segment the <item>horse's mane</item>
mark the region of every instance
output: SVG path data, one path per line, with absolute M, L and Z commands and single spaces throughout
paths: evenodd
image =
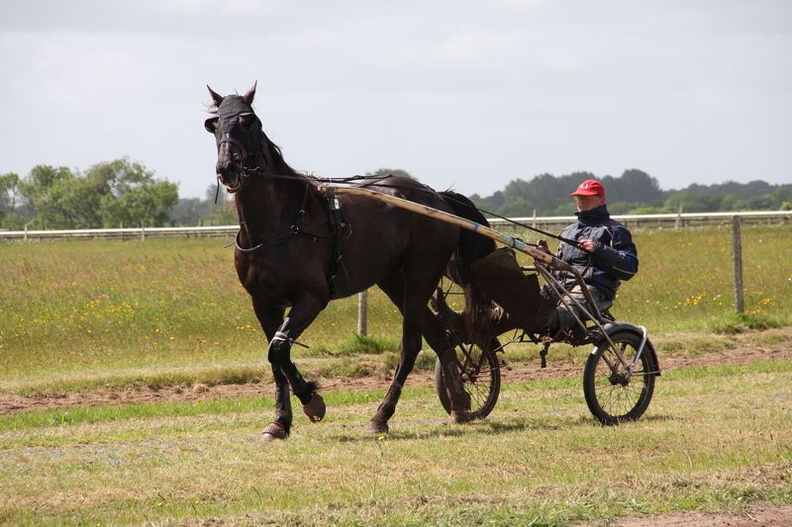
M 269 138 L 261 127 L 260 131 L 262 139 L 262 149 L 266 148 L 272 160 L 274 167 L 274 171 L 280 174 L 300 178 L 307 178 L 307 176 L 291 167 L 285 160 L 282 154 L 280 147 L 272 141 Z

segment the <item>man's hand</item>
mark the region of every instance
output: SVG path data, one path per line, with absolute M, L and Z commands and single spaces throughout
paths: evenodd
M 579 247 L 587 252 L 592 253 L 596 250 L 597 246 L 598 245 L 596 241 L 589 239 L 579 240 L 578 245 Z
M 539 239 L 536 245 L 537 249 L 544 252 L 548 254 L 550 254 L 550 252 L 547 241 L 543 239 Z

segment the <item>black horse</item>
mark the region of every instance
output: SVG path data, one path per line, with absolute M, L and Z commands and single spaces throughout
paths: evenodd
M 440 357 L 445 369 L 454 422 L 464 422 L 469 407 L 454 361 L 454 350 L 442 326 L 427 304 L 455 251 L 467 263 L 494 250 L 493 241 L 448 224 L 361 196 L 334 195 L 315 179 L 294 171 L 284 160 L 278 146 L 268 139 L 252 107 L 256 85 L 243 95 L 220 96 L 209 87 L 213 105 L 204 127 L 216 137 L 218 156 L 216 167 L 217 178 L 234 196 L 240 223 L 234 262 L 240 281 L 252 298 L 253 308 L 269 342 L 268 352 L 276 387 L 275 419 L 262 431 L 265 439 L 286 439 L 293 421 L 289 387 L 302 404 L 304 411 L 313 422 L 323 419 L 326 408 L 314 382 L 306 381 L 290 358 L 291 346 L 332 299 L 352 295 L 377 284 L 404 315 L 399 364 L 390 387 L 368 427 L 375 433 L 386 433 L 403 387 L 422 345 L 422 334 Z M 480 222 L 486 222 L 470 201 L 453 192 L 435 192 L 411 178 L 390 177 L 364 185 L 374 190 L 417 202 Z M 488 301 L 468 284 L 468 298 L 482 306 Z M 488 308 L 468 309 L 468 313 L 489 315 Z

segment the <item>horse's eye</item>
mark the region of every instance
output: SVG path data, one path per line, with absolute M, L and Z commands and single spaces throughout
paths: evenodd
M 216 118 L 211 118 L 206 120 L 204 125 L 206 130 L 211 133 L 215 135 L 218 123 L 219 118 L 215 117 Z
M 255 121 L 255 116 L 252 114 L 242 114 L 244 115 L 239 115 L 238 120 L 239 124 L 245 129 L 250 129 Z

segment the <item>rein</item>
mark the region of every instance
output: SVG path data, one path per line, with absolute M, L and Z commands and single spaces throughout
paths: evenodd
M 566 243 L 573 246 L 578 246 L 578 241 L 566 238 L 556 234 L 545 231 L 527 224 L 522 223 L 478 207 L 479 212 L 505 221 L 513 225 L 525 228 L 543 235 Z M 388 176 L 353 176 L 345 178 L 318 178 L 321 181 L 338 184 L 346 184 L 361 180 L 368 180 L 383 179 Z M 447 201 L 453 201 L 460 204 L 464 203 L 444 194 L 443 198 Z M 413 189 L 426 192 L 437 193 L 429 187 L 424 188 L 419 188 Z M 398 189 L 402 187 L 396 185 L 387 185 L 382 184 L 378 186 L 388 188 Z M 537 244 L 528 244 L 535 246 Z
M 239 171 L 238 178 L 239 183 L 234 189 L 225 188 L 229 194 L 234 194 L 244 188 L 251 177 L 256 175 L 271 179 L 307 179 L 306 186 L 310 185 L 310 181 L 315 181 L 320 183 L 344 185 L 365 181 L 381 181 L 389 176 L 362 176 L 358 175 L 341 178 L 322 178 L 294 173 L 278 174 L 267 170 L 266 166 L 247 167 L 241 164 L 237 166 Z M 574 246 L 578 246 L 578 242 L 499 215 L 483 209 L 478 209 L 484 214 L 501 219 L 515 225 Z M 218 142 L 218 146 L 227 143 L 233 145 L 246 152 L 247 148 L 242 142 L 232 136 L 228 131 L 224 130 L 222 135 Z M 292 233 L 288 236 L 307 237 L 315 241 L 321 241 L 320 237 L 299 230 L 298 221 L 292 227 Z M 334 198 L 331 193 L 323 196 L 330 203 L 329 210 L 331 218 L 331 230 L 335 231 L 332 217 L 337 216 L 340 210 L 337 206 L 333 207 Z M 239 250 L 246 253 L 256 252 L 263 249 L 270 244 L 263 242 L 251 248 L 243 248 L 239 246 L 237 234 L 236 245 Z M 268 142 L 266 135 L 261 132 L 263 136 L 260 154 L 264 157 L 265 165 L 272 161 L 266 150 L 265 141 Z M 436 194 L 436 190 L 424 185 L 412 189 Z M 381 187 L 398 189 L 399 185 L 385 185 L 380 182 Z M 221 182 L 218 175 L 218 185 L 215 200 L 215 204 L 219 196 L 219 189 Z M 242 111 L 236 115 L 255 115 L 251 112 Z M 442 197 L 448 201 L 454 201 L 453 197 L 446 195 Z M 279 239 L 274 241 L 279 244 Z M 301 214 L 306 213 L 302 209 Z M 306 187 L 306 198 L 308 189 Z
M 509 218 L 487 210 L 479 208 L 481 212 L 487 215 L 507 222 L 515 226 L 521 227 L 545 236 L 568 244 L 574 246 L 578 246 L 578 241 L 567 238 Z M 362 176 L 358 175 L 341 178 L 325 178 L 305 175 L 302 176 L 321 183 L 338 184 L 352 184 L 362 181 L 379 181 L 389 176 Z M 260 167 L 252 168 L 243 168 L 243 176 L 245 179 L 240 187 L 232 192 L 233 193 L 241 189 L 246 179 L 255 174 L 270 178 L 291 179 L 297 179 L 301 176 L 286 174 L 274 174 L 266 171 Z M 420 190 L 429 193 L 437 193 L 429 187 L 422 188 L 415 188 L 412 190 Z M 400 185 L 391 185 L 379 184 L 385 188 L 400 189 Z M 445 200 L 459 202 L 453 198 L 448 196 L 444 196 Z M 537 244 L 528 244 L 535 246 Z
M 579 242 L 575 240 L 569 239 L 559 235 L 548 232 L 524 223 L 516 221 L 506 217 L 482 209 L 478 209 L 483 213 L 490 215 L 494 217 L 505 221 L 513 225 L 518 226 L 566 243 L 573 246 L 577 247 Z

